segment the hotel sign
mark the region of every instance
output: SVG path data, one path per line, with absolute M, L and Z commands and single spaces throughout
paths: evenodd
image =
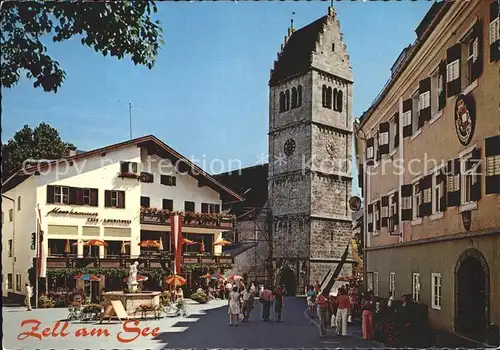
M 96 224 L 100 223 L 108 225 L 113 224 L 131 224 L 131 220 L 119 219 L 111 219 L 107 218 L 101 219 L 98 218 L 98 213 L 90 212 L 86 212 L 76 211 L 72 209 L 70 210 L 64 210 L 58 207 L 56 207 L 47 213 L 47 216 L 51 215 L 58 216 L 78 216 L 87 218 L 87 223 L 92 224 Z
M 72 209 L 70 210 L 62 210 L 61 208 L 57 207 L 47 213 L 47 217 L 49 215 L 71 215 L 78 216 L 93 217 L 97 217 L 98 213 L 76 211 Z

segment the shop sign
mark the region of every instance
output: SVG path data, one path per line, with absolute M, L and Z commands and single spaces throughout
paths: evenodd
M 70 210 L 64 210 L 58 207 L 56 207 L 47 213 L 47 215 L 69 215 L 80 216 L 93 217 L 97 217 L 98 213 L 76 211 L 72 209 Z
M 475 108 L 475 101 L 471 95 L 464 95 L 462 94 L 457 97 L 455 108 L 455 126 L 457 135 L 461 144 L 466 146 L 470 143 L 474 133 L 476 121 Z
M 87 223 L 91 223 L 96 224 L 100 223 L 105 224 L 131 224 L 131 220 L 117 219 L 100 219 L 96 217 L 94 218 L 89 218 L 87 219 Z

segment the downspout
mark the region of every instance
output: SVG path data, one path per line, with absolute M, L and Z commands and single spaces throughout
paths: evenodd
M 12 282 L 14 285 L 15 267 L 15 239 L 16 235 L 15 234 L 16 222 L 15 218 L 16 214 L 15 213 L 16 211 L 15 200 L 12 198 L 2 194 L 2 197 L 11 201 L 12 201 L 13 207 L 13 219 L 12 240 Z M 14 291 L 14 287 L 12 284 L 12 288 Z

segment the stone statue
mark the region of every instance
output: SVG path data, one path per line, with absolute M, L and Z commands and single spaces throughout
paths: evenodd
M 138 271 L 137 267 L 139 264 L 136 260 L 134 263 L 130 265 L 129 272 L 129 277 L 128 282 L 129 292 L 135 293 L 137 291 L 137 287 L 138 283 L 136 279 L 137 277 L 137 271 Z

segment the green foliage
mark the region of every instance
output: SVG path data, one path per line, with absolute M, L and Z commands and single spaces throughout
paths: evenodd
M 26 125 L 14 134 L 13 138 L 8 141 L 7 146 L 9 154 L 7 167 L 12 170 L 20 168 L 24 162 L 30 159 L 49 159 L 47 160 L 59 159 L 67 155 L 68 151 L 76 149 L 73 144 L 62 141 L 57 130 L 48 124 L 43 122 L 33 129 Z
M 82 310 L 82 313 L 100 313 L 102 310 L 102 305 L 100 304 L 91 304 L 84 306 Z
M 209 298 L 207 294 L 203 292 L 199 292 L 201 293 L 195 293 L 191 295 L 191 299 L 198 302 L 198 303 L 203 304 L 208 302 Z
M 26 71 L 26 77 L 34 82 L 34 88 L 42 87 L 47 92 L 57 92 L 67 74 L 47 52 L 47 48 L 43 43 L 43 37 L 49 37 L 55 43 L 78 37 L 82 45 L 90 47 L 105 56 L 109 55 L 122 59 L 127 56 L 136 64 L 146 65 L 150 70 L 153 66 L 162 40 L 160 22 L 152 20 L 152 12 L 157 13 L 157 7 L 153 1 L 128 1 L 89 2 L 23 1 L 4 2 L 1 7 L 2 20 L 1 53 L 1 86 L 9 88 L 15 85 L 19 81 L 22 71 Z
M 55 304 L 54 300 L 50 298 L 46 295 L 41 295 L 38 300 L 38 306 L 41 308 L 52 308 L 56 305 Z
M 83 274 L 96 275 L 96 276 L 103 275 L 107 278 L 120 278 L 122 279 L 126 276 L 128 276 L 128 270 L 124 268 L 55 268 L 47 269 L 47 277 L 51 278 L 66 277 L 73 277 L 77 275 Z

